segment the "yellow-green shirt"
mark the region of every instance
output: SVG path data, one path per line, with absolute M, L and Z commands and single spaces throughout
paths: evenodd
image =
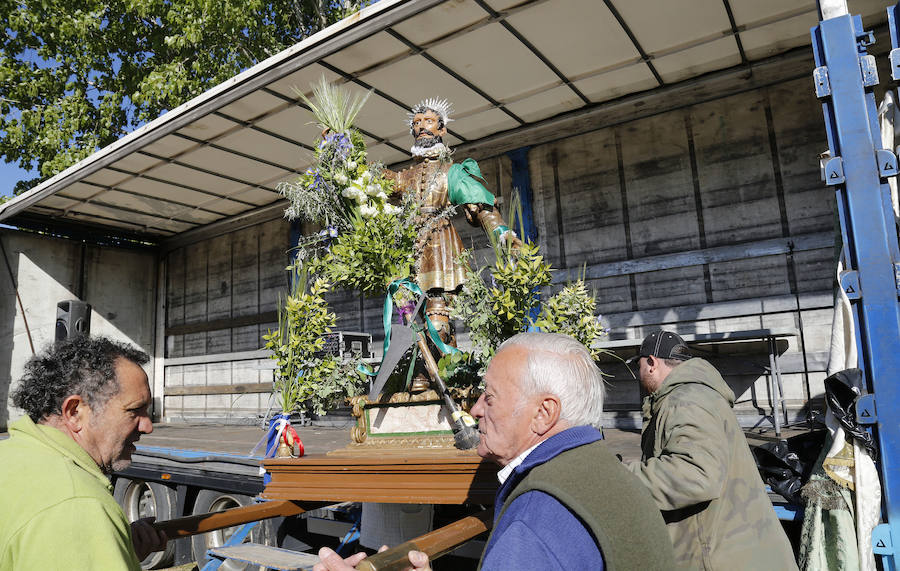
M 140 570 L 140 564 L 134 551 L 129 522 L 111 494 L 112 485 L 86 451 L 60 430 L 33 422 L 25 417 L 9 425 L 10 438 L 0 442 L 0 571 L 62 570 L 69 571 L 94 570 L 103 571 Z

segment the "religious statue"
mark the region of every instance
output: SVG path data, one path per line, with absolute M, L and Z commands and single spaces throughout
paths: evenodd
M 432 98 L 423 101 L 413 107 L 408 115 L 410 132 L 414 139 L 411 151 L 414 161 L 413 165 L 399 172 L 385 171 L 385 175 L 393 178 L 396 192 L 414 193 L 420 204 L 422 217 L 436 216 L 450 205 L 461 206 L 471 225 L 480 226 L 502 243 L 509 239 L 513 248 L 521 244 L 514 232 L 507 227 L 495 206 L 495 196 L 485 188 L 477 163 L 471 158 L 455 164 L 450 159 L 450 151 L 443 142 L 450 116 L 450 105 L 446 100 Z M 415 281 L 427 297 L 424 311 L 435 327 L 444 343 L 455 345 L 449 318 L 448 300 L 465 282 L 465 269 L 459 264 L 459 258 L 464 249 L 458 233 L 448 218 L 442 217 L 434 224 L 424 226 L 417 249 L 422 252 Z M 410 392 L 420 392 L 427 388 L 427 380 L 418 376 Z
M 505 224 L 473 158 L 455 163 L 443 142 L 450 119 L 450 103 L 434 97 L 412 107 L 407 123 L 414 140 L 411 167 L 395 172 L 369 159 L 363 134 L 352 126 L 368 95 L 352 93 L 321 78 L 310 99 L 301 93 L 300 98 L 313 112 L 323 130 L 312 165 L 292 181 L 281 182 L 278 187 L 288 201 L 285 217 L 317 224 L 320 229 L 300 239 L 293 251 L 291 292 L 279 309 L 279 329 L 265 336 L 276 365 L 277 390 L 285 397 L 284 412 L 303 407 L 320 415 L 348 396 L 359 421 L 352 438 L 360 444 L 377 431 L 379 445 L 431 447 L 446 445 L 448 420 L 456 447 L 469 448 L 479 441 L 473 422 L 456 400 L 469 399 L 482 371 L 500 343 L 512 335 L 532 327 L 571 335 L 589 347 L 605 332 L 594 312 L 595 298 L 580 279 L 543 302 L 535 292 L 551 284 L 551 268 L 535 244 L 521 242 Z M 384 295 L 384 357 L 376 374 L 356 359 L 323 352 L 324 338 L 337 322 L 325 296 L 336 289 L 356 290 L 368 295 Z M 468 265 L 463 244 L 449 217 L 460 208 L 473 226 L 482 226 L 495 246 L 495 262 L 486 266 L 490 282 Z M 457 351 L 450 322 L 451 310 L 454 319 L 466 324 L 472 343 L 470 351 Z M 404 326 L 391 326 L 394 304 L 399 304 Z M 403 374 L 397 365 L 410 354 L 410 365 Z M 413 323 L 424 314 L 426 323 Z M 440 361 L 435 349 L 446 356 Z M 397 392 L 397 380 L 405 387 Z

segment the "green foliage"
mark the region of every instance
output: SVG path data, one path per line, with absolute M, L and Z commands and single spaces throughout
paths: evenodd
M 335 2 L 328 0 L 222 0 L 215 2 L 208 0 L 0 0 L 0 14 L 4 15 L 5 33 L 0 34 L 0 156 L 24 169 L 37 168 L 40 177 L 16 184 L 17 194 L 59 172 L 138 127 L 360 8 L 370 1 Z
M 455 389 L 461 392 L 481 385 L 481 372 L 482 364 L 473 353 L 459 351 L 459 352 L 444 354 L 438 362 L 439 373 L 446 384 L 451 390 Z
M 371 94 L 371 90 L 363 95 L 359 93 L 352 95 L 346 90 L 330 85 L 322 75 L 319 83 L 313 86 L 313 100 L 308 99 L 302 92 L 295 88 L 295 92 L 309 107 L 318 120 L 320 127 L 336 133 L 342 133 L 348 131 L 352 125 L 355 118 Z
M 555 295 L 542 302 L 540 289 L 550 284 L 552 268 L 541 256 L 537 245 L 526 242 L 516 252 L 495 245 L 496 261 L 489 269 L 492 286 L 488 286 L 480 274 L 471 268 L 468 251 L 464 253 L 461 260 L 467 268 L 467 279 L 451 308 L 451 317 L 463 321 L 469 329 L 473 352 L 440 360 L 447 374 L 457 376 L 474 386 L 499 345 L 511 336 L 535 327 L 543 331 L 570 335 L 588 347 L 595 359 L 600 351 L 590 346 L 606 334 L 599 317 L 594 315 L 596 300 L 593 293 L 588 292 L 582 279 L 568 285 Z M 531 316 L 539 304 L 541 309 L 537 319 L 532 320 Z
M 462 262 L 467 268 L 467 279 L 455 301 L 451 310 L 451 317 L 463 321 L 469 329 L 474 352 L 479 362 L 486 363 L 494 353 L 498 345 L 515 334 L 526 331 L 532 324 L 530 315 L 540 302 L 539 290 L 551 282 L 551 267 L 540 254 L 538 245 L 525 242 L 515 253 L 511 254 L 504 248 L 495 247 L 496 261 L 489 269 L 492 285 L 488 286 L 479 274 L 471 268 L 468 253 L 464 253 Z
M 550 266 L 540 254 L 538 245 L 525 242 L 520 248 L 516 256 L 500 256 L 491 271 L 495 286 L 489 289 L 492 300 L 491 309 L 501 322 L 500 334 L 504 339 L 526 330 L 530 324 L 530 314 L 540 301 L 538 289 L 551 283 Z
M 472 268 L 470 261 L 470 251 L 463 251 L 460 262 L 466 267 L 467 278 L 451 307 L 451 318 L 456 319 L 463 322 L 469 330 L 473 353 L 477 361 L 484 364 L 493 356 L 495 349 L 505 338 L 502 334 L 503 324 L 498 315 L 493 314 L 491 294 L 489 289 L 479 273 Z
M 583 281 L 580 280 L 569 284 L 543 304 L 540 315 L 534 325 L 544 331 L 565 334 L 576 339 L 589 348 L 593 357 L 598 358 L 601 350 L 591 346 L 597 340 L 607 333 L 598 316 L 594 316 L 596 305 L 596 299 L 594 293 L 589 293 Z
M 315 266 L 322 276 L 336 285 L 370 294 L 383 295 L 392 281 L 411 276 L 415 263 L 414 248 L 418 232 L 414 223 L 415 215 L 414 204 L 410 204 L 398 214 L 379 212 L 368 218 L 360 216 L 354 220 L 350 228 L 339 234 L 327 253 L 315 262 Z
M 361 388 L 362 382 L 355 370 L 355 363 L 344 361 L 333 355 L 318 353 L 324 348 L 325 334 L 330 332 L 336 321 L 336 316 L 330 311 L 323 295 L 331 289 L 323 279 L 316 279 L 307 290 L 307 273 L 301 268 L 293 267 L 292 272 L 292 290 L 279 307 L 279 328 L 264 335 L 265 347 L 273 351 L 271 358 L 277 362 L 275 388 L 279 395 L 283 413 L 288 414 L 304 405 L 317 414 L 322 415 L 330 408 Z

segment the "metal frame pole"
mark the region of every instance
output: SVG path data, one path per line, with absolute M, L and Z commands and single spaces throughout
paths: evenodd
M 897 174 L 897 158 L 893 151 L 882 148 L 873 88 L 878 82 L 874 58 L 866 53 L 866 46 L 874 42 L 871 33 L 864 31 L 859 16 L 852 17 L 839 7 L 845 0 L 819 0 L 822 22 L 812 29 L 813 47 L 817 66 L 814 75 L 817 96 L 821 99 L 832 158 L 824 165 L 826 184 L 833 185 L 837 197 L 849 267 L 841 276 L 841 284 L 853 304 L 858 332 L 859 362 L 874 398 L 876 430 L 880 451 L 880 468 L 883 490 L 885 523 L 876 528 L 872 539 L 875 553 L 881 555 L 886 569 L 895 569 L 895 541 L 900 542 L 900 380 L 900 308 L 898 304 L 898 283 L 900 271 L 897 237 L 892 211 L 888 211 L 890 191 L 886 179 Z

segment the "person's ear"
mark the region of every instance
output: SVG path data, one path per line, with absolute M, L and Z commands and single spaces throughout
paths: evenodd
M 76 433 L 81 431 L 87 421 L 89 407 L 84 399 L 79 395 L 70 395 L 63 400 L 61 407 L 61 413 L 60 417 L 62 422 L 71 432 Z
M 544 435 L 558 423 L 561 412 L 561 404 L 558 396 L 551 394 L 546 394 L 541 397 L 532 422 L 532 430 L 539 435 Z
M 656 361 L 653 356 L 646 356 L 648 369 L 649 368 L 655 367 Z
M 437 135 L 443 138 L 447 134 L 447 130 L 446 125 L 444 122 L 438 129 L 437 131 Z

